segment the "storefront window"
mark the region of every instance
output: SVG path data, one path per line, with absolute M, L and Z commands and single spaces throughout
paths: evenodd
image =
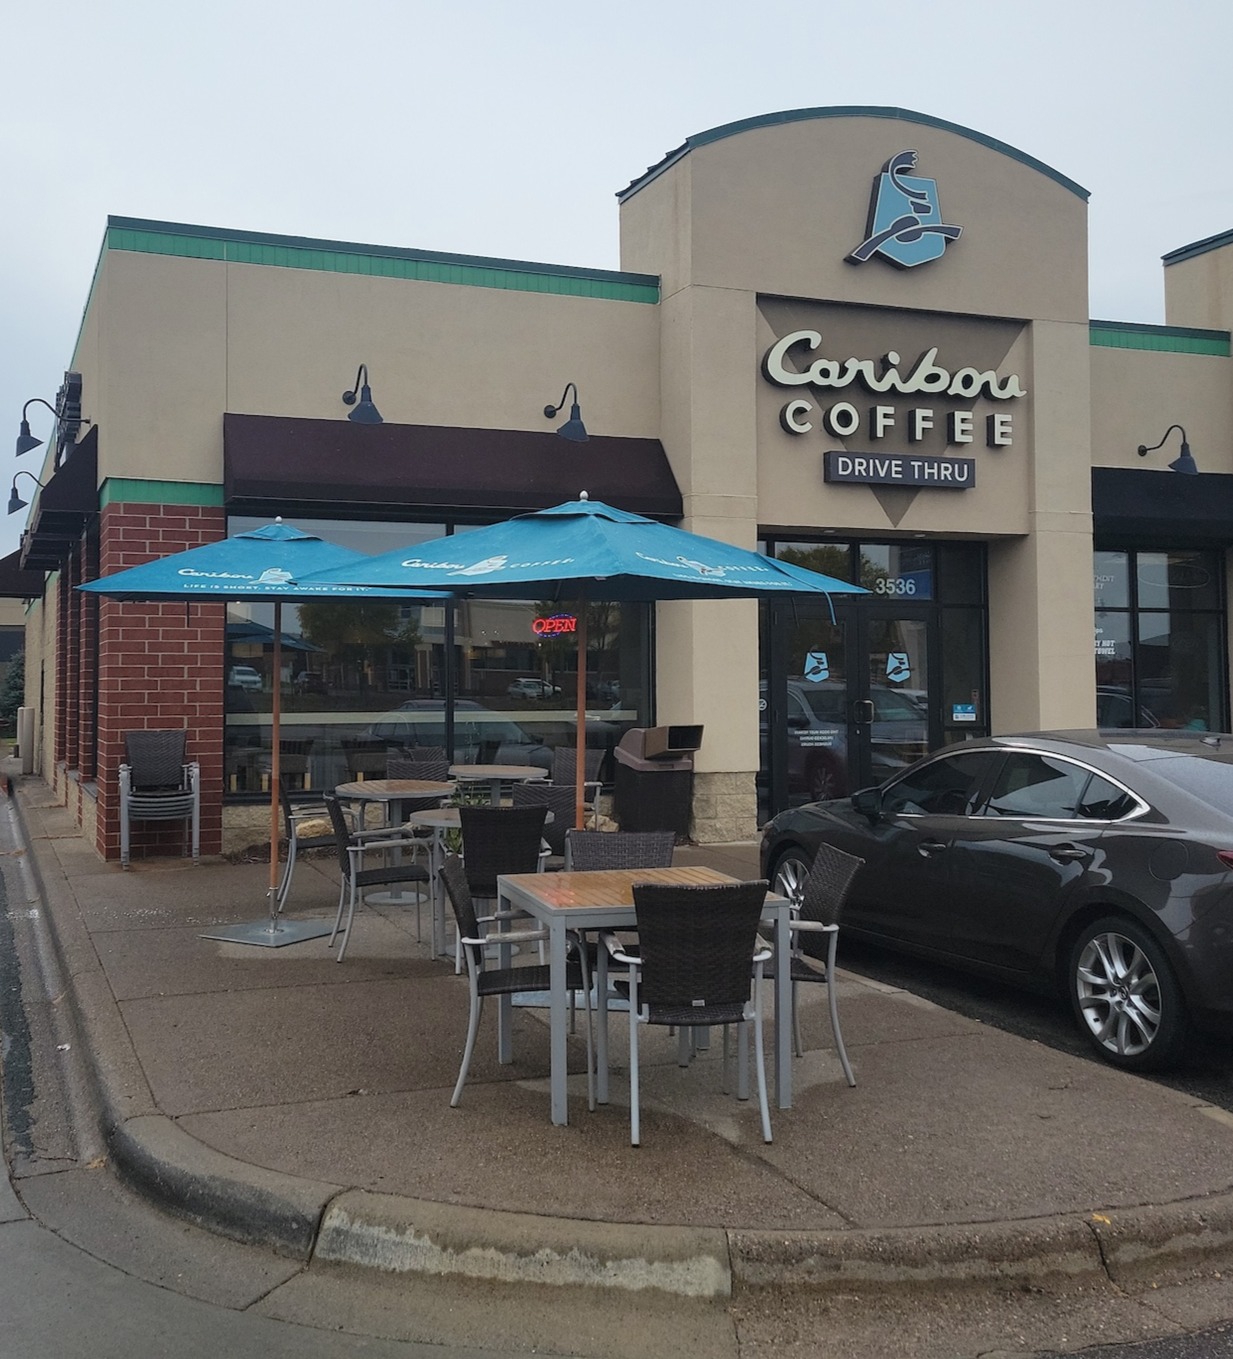
M 1226 724 L 1224 636 L 1225 622 L 1219 555 L 1205 551 L 1098 552 L 1094 556 L 1097 723 L 1106 729 L 1156 726 L 1222 730 Z
M 274 605 L 266 603 L 229 605 L 225 670 L 225 779 L 229 795 L 258 795 L 269 789 L 272 685 L 282 683 L 281 766 L 293 787 L 324 788 L 352 778 L 383 776 L 388 753 L 437 746 L 457 761 L 552 765 L 552 748 L 573 742 L 576 718 L 578 621 L 572 605 L 532 600 L 443 602 L 321 599 L 281 606 L 281 676 L 272 675 Z M 629 726 L 650 721 L 650 606 L 590 604 L 587 616 L 587 742 L 606 754 Z M 377 524 L 346 521 L 298 521 L 300 526 L 336 543 L 374 554 L 436 538 L 448 531 L 448 524 Z M 232 535 L 263 522 L 234 516 L 228 524 Z

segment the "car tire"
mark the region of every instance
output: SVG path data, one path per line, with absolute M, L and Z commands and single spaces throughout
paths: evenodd
M 799 905 L 803 896 L 805 882 L 810 870 L 811 862 L 802 850 L 793 848 L 781 852 L 776 858 L 769 874 L 770 890 L 775 894 L 789 898 L 794 904 Z
M 1079 1027 L 1105 1061 L 1127 1070 L 1150 1071 L 1165 1069 L 1180 1060 L 1189 1027 L 1185 1004 L 1172 967 L 1159 943 L 1141 926 L 1126 916 L 1107 916 L 1087 924 L 1076 939 L 1068 960 L 1067 983 L 1072 1007 Z

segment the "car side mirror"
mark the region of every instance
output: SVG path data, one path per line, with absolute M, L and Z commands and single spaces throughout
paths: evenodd
M 872 822 L 878 821 L 882 814 L 882 796 L 881 789 L 877 787 L 872 787 L 856 791 L 851 796 L 851 804 L 857 812 L 865 816 Z
M 787 720 L 787 727 L 791 730 L 803 730 L 808 728 L 809 724 L 808 718 L 802 715 L 795 714 L 789 716 Z

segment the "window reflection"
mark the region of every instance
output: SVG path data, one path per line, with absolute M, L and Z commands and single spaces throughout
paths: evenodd
M 225 668 L 225 777 L 229 794 L 257 794 L 269 789 L 272 684 L 281 682 L 283 768 L 293 788 L 323 788 L 354 778 L 383 777 L 388 756 L 436 747 L 458 762 L 530 763 L 551 769 L 554 748 L 574 742 L 578 683 L 576 606 L 555 601 L 415 601 L 320 599 L 281 605 L 281 675 L 273 673 L 274 604 L 237 602 L 228 606 Z M 649 722 L 649 605 L 587 605 L 587 742 L 604 754 L 606 779 L 609 752 L 628 726 Z M 444 535 L 446 524 L 359 524 L 339 520 L 299 524 L 333 542 L 371 553 L 390 551 Z M 262 522 L 237 516 L 228 525 L 233 535 Z

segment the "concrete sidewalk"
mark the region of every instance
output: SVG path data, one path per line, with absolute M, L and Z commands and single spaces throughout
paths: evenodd
M 653 1032 L 644 1045 L 643 1146 L 629 1146 L 624 1020 L 613 1022 L 613 1104 L 586 1112 L 582 1028 L 572 1048 L 571 1125 L 550 1125 L 546 1012 L 516 1009 L 514 1065 L 496 1063 L 495 1006 L 486 1014 L 461 1108 L 448 1107 L 466 1027 L 467 983 L 417 941 L 413 909 L 360 909 L 345 962 L 336 964 L 324 938 L 273 950 L 203 940 L 201 928 L 261 917 L 267 866 L 151 860 L 127 872 L 102 864 L 39 779 L 17 779 L 14 792 L 90 1065 L 113 1168 L 152 1199 L 216 1232 L 300 1259 L 341 1261 L 387 1271 L 655 1289 L 712 1298 L 763 1285 L 852 1288 L 916 1281 L 1032 1284 L 1050 1278 L 1106 1280 L 1219 1252 L 1233 1242 L 1233 1119 L 1170 1090 L 987 1028 L 899 991 L 844 974 L 840 1014 L 859 1085 L 847 1088 L 832 1046 L 823 995 L 806 997 L 802 1017 L 808 1053 L 795 1063 L 796 1107 L 772 1112 L 774 1144 L 761 1142 L 756 1101 L 743 1104 L 719 1092 L 718 1050 L 680 1071 L 672 1038 Z M 332 916 L 338 887 L 334 864 L 324 858 L 298 865 L 289 916 Z M 756 845 L 678 850 L 678 859 L 756 877 Z

